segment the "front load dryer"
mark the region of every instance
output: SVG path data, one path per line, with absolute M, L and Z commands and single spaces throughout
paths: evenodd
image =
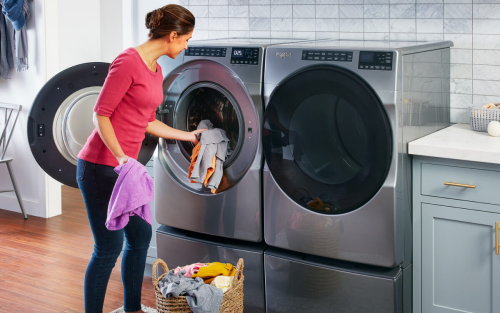
M 450 42 L 380 42 L 338 40 L 326 42 L 287 44 L 270 47 L 267 53 L 264 80 L 265 115 L 262 134 L 265 163 L 263 175 L 264 229 L 265 243 L 275 247 L 265 252 L 267 312 L 302 312 L 309 306 L 317 311 L 362 312 L 406 312 L 411 306 L 411 258 L 412 244 L 410 159 L 407 153 L 407 142 L 449 126 L 450 113 Z M 293 292 L 293 283 L 300 287 Z

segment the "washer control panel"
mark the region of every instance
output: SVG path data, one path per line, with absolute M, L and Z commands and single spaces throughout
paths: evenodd
M 236 48 L 232 48 L 231 59 L 231 64 L 257 65 L 258 65 L 259 55 L 259 48 L 243 48 L 245 47 L 238 48 L 234 47 Z
M 333 61 L 348 62 L 352 62 L 353 52 L 351 51 L 339 51 L 307 50 L 302 50 L 302 60 L 315 61 Z
M 359 55 L 359 63 L 358 68 L 368 70 L 392 70 L 393 58 L 393 52 L 377 52 L 361 51 Z
M 185 53 L 186 56 L 197 56 L 216 57 L 225 57 L 226 55 L 226 48 L 208 47 L 189 47 L 187 51 Z

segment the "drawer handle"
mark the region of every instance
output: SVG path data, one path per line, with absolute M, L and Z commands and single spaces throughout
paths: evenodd
M 444 185 L 453 186 L 469 188 L 471 188 L 475 189 L 476 187 L 475 185 L 469 184 L 468 185 L 462 184 L 451 182 L 444 182 Z
M 495 243 L 496 247 L 496 254 L 499 255 L 499 248 L 500 246 L 498 242 L 499 240 L 498 235 L 498 231 L 500 228 L 499 224 L 497 223 L 499 222 L 495 222 L 495 239 L 496 245 Z

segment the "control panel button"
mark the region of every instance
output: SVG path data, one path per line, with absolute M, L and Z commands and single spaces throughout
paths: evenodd
M 302 60 L 315 61 L 327 61 L 348 62 L 352 62 L 353 51 L 322 51 L 306 50 L 302 50 Z
M 189 47 L 187 51 L 185 53 L 186 56 L 196 56 L 215 57 L 225 57 L 227 48 L 219 48 L 199 47 Z

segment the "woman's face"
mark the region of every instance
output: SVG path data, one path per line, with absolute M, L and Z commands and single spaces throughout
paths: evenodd
M 182 51 L 187 49 L 189 39 L 191 39 L 192 35 L 192 30 L 191 32 L 184 35 L 178 36 L 177 33 L 173 32 L 168 36 L 168 47 L 166 55 L 174 60 Z

